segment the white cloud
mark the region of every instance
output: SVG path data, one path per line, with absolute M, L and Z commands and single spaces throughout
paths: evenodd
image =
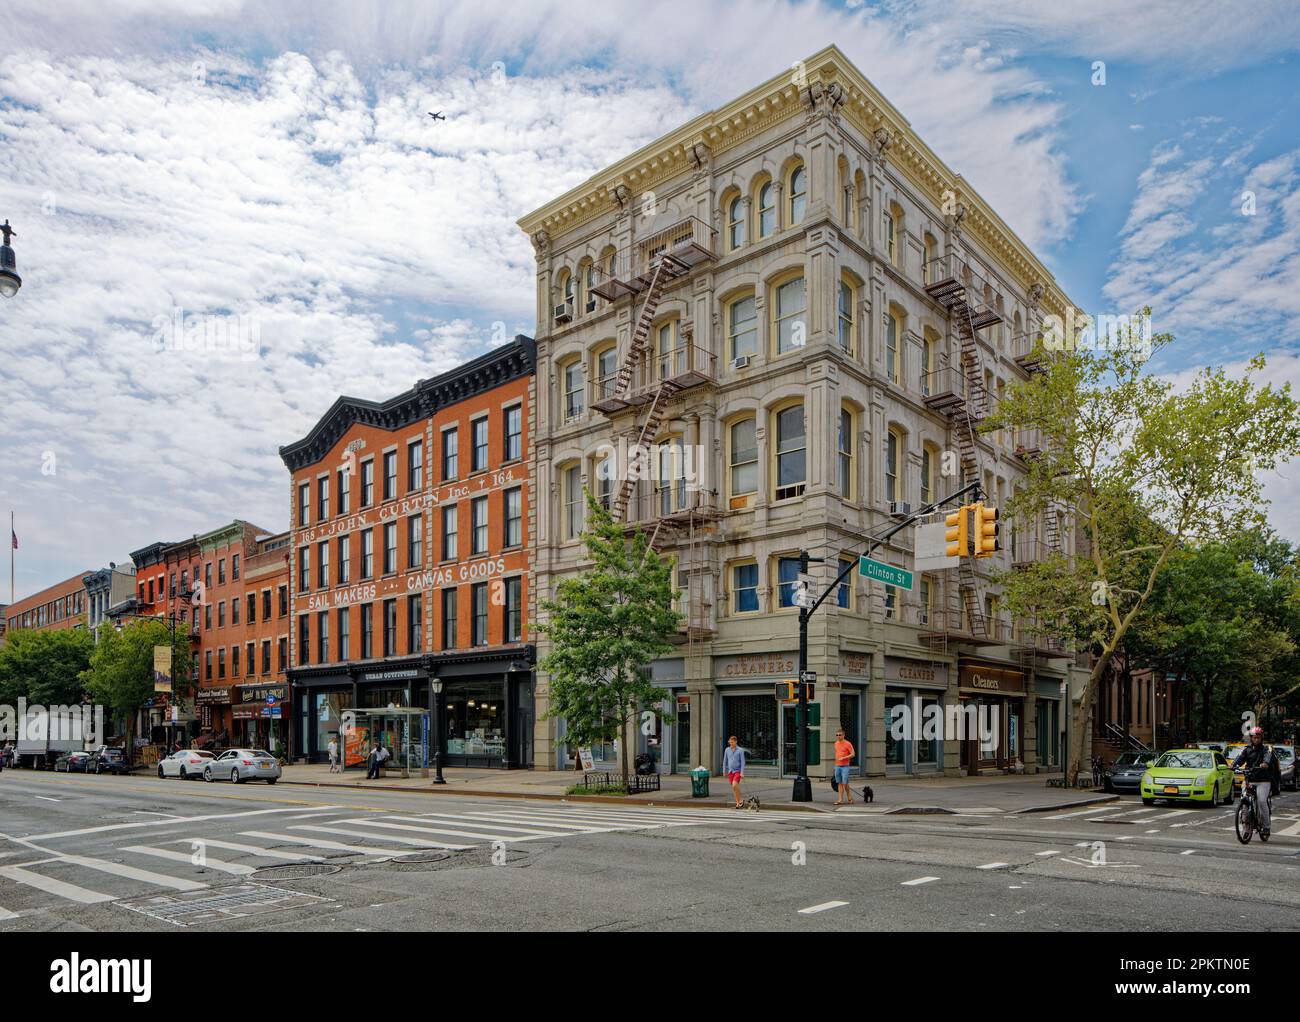
M 304 435 L 341 392 L 380 400 L 483 350 L 497 331 L 531 332 L 534 282 L 531 250 L 514 219 L 709 107 L 719 106 L 834 39 L 937 150 L 1034 246 L 1068 237 L 1081 204 L 1059 151 L 1061 113 L 1035 78 L 986 45 L 955 48 L 945 27 L 915 27 L 905 36 L 871 11 L 757 0 L 742 14 L 722 0 L 663 5 L 458 2 L 431 4 L 164 2 L 34 4 L 20 0 L 7 8 L 7 33 L 0 41 L 1 179 L 25 285 L 0 324 L 7 390 L 0 418 L 9 456 L 0 465 L 0 495 L 19 511 L 21 589 L 26 591 L 158 539 L 205 530 L 238 515 L 273 529 L 286 522 L 286 478 L 276 448 Z M 245 361 L 198 350 L 156 350 L 155 334 L 177 311 L 221 322 L 240 315 L 258 331 L 258 357 Z M 41 453 L 58 453 L 57 475 L 40 475 Z M 1018 173 L 1004 173 L 1013 151 Z

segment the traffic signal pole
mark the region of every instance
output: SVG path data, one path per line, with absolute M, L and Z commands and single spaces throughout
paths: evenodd
M 797 774 L 794 780 L 792 802 L 812 802 L 811 783 L 807 773 L 808 705 L 805 676 L 808 672 L 808 623 L 811 616 L 858 565 L 851 561 L 816 600 L 809 606 L 801 606 L 799 612 L 799 654 L 798 671 L 799 691 L 797 715 L 797 743 L 796 756 Z M 901 531 L 922 518 L 930 516 L 946 505 L 972 492 L 980 499 L 980 483 L 974 482 L 908 516 L 879 537 L 872 540 L 866 550 L 859 557 L 870 557 L 875 550 Z M 806 575 L 810 557 L 807 551 L 800 551 L 800 573 Z

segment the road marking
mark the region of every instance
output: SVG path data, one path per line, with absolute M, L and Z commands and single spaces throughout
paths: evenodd
M 1008 866 L 1008 864 L 1004 862 L 994 862 L 977 866 L 976 868 L 980 870 L 989 870 L 1003 868 Z
M 113 875 L 159 886 L 167 887 L 181 891 L 192 891 L 208 888 L 208 884 L 191 880 L 173 877 L 125 865 L 91 857 L 67 854 L 60 856 L 63 860 Z
M 18 914 L 0 907 L 0 921 L 4 921 L 9 919 L 18 918 Z
M 280 833 L 260 832 L 241 832 L 241 836 L 257 837 L 281 844 L 302 844 L 312 847 L 382 858 L 391 858 L 397 852 L 387 849 L 377 849 L 345 844 L 324 839 L 316 839 Z
M 61 802 L 62 799 L 43 796 L 36 795 L 34 798 L 53 802 Z
M 396 835 L 361 833 L 340 827 L 332 827 L 308 825 L 297 825 L 289 829 L 301 830 L 340 835 L 355 839 L 359 838 L 411 845 L 422 848 L 439 848 L 453 850 L 465 850 L 474 846 L 455 844 L 423 838 L 408 838 Z
M 930 876 L 926 876 L 903 882 L 899 885 L 904 886 L 917 886 L 940 880 L 940 877 Z
M 175 814 L 152 811 L 133 811 L 133 814 L 144 815 L 155 815 L 169 818 L 173 820 L 179 820 L 183 818 L 176 814 Z
M 798 913 L 807 915 L 816 914 L 828 910 L 848 905 L 848 902 L 840 901 L 831 901 L 824 903 L 798 910 Z
M 436 834 L 490 841 L 500 840 L 507 841 L 528 841 L 546 838 L 557 838 L 569 836 L 561 832 L 545 832 L 535 831 L 529 836 L 499 833 L 490 833 L 458 830 L 447 827 L 433 826 L 422 827 L 398 823 L 391 823 L 375 820 L 349 820 L 340 822 L 360 828 L 380 828 L 424 834 Z M 355 837 L 374 837 L 380 840 L 400 840 L 396 836 L 384 834 L 369 834 L 335 828 L 329 828 L 333 833 L 350 833 Z M 434 843 L 440 847 L 463 848 L 468 846 L 450 845 L 440 841 Z
M 1190 855 L 1195 853 L 1195 849 L 1189 849 L 1179 853 L 1182 855 Z
M 1159 828 L 1156 829 L 1148 830 L 1143 833 L 1148 835 L 1152 834 L 1155 834 L 1160 832 Z
M 192 844 L 196 841 L 201 841 L 209 846 L 242 852 L 252 856 L 295 861 L 320 861 L 321 857 L 306 852 L 296 853 L 271 851 L 257 846 L 207 838 L 183 838 L 172 842 Z
M 1049 856 L 1060 854 L 1058 850 L 1048 850 L 1044 851 L 1041 851 L 1035 854 L 1040 857 L 1044 857 Z
M 1177 810 L 1170 810 L 1161 816 L 1152 818 L 1152 820 L 1146 822 L 1154 822 L 1158 820 L 1167 820 L 1179 816 L 1189 814 L 1195 811 L 1190 809 L 1179 809 Z
M 118 830 L 165 826 L 177 823 L 193 823 L 242 818 L 250 816 L 301 812 L 304 805 L 300 803 L 291 808 L 278 808 L 247 811 L 232 813 L 212 814 L 189 817 L 177 817 L 173 819 L 117 824 L 32 836 L 26 840 L 35 841 L 95 834 Z
M 256 868 L 226 862 L 221 860 L 204 857 L 204 861 L 200 863 L 194 863 L 192 854 L 145 846 L 126 846 L 123 851 L 147 855 L 196 866 L 200 868 L 208 868 L 233 875 L 245 876 L 254 872 Z
M 1107 807 L 1091 807 L 1086 810 L 1048 816 L 1044 818 L 1047 820 L 1060 820 L 1083 816 L 1094 815 L 1101 813 L 1113 812 L 1124 807 L 1122 803 Z
M 585 822 L 570 822 L 581 818 L 552 816 L 544 819 L 545 826 L 562 827 L 577 833 L 598 833 L 627 831 L 641 829 L 652 829 L 654 825 L 644 824 L 616 824 L 609 827 Z M 504 810 L 497 814 L 479 813 L 466 813 L 465 820 L 472 822 L 483 821 L 484 824 L 490 825 L 494 822 L 513 824 L 526 823 L 536 825 L 539 821 L 536 817 L 520 814 L 513 814 Z M 397 819 L 422 819 L 422 817 L 393 817 Z M 501 829 L 524 829 L 504 827 Z
M 1300 822 L 1298 822 L 1278 832 L 1278 836 L 1295 836 L 1300 835 Z
M 15 866 L 2 866 L 0 870 L 0 875 L 14 881 L 81 904 L 93 904 L 115 900 L 114 896 L 93 891 Z

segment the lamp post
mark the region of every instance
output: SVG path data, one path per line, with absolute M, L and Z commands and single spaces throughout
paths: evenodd
M 10 298 L 17 294 L 22 282 L 16 270 L 16 262 L 13 250 L 10 244 L 10 237 L 17 235 L 6 219 L 0 227 L 0 231 L 3 235 L 3 242 L 0 246 L 0 295 L 6 298 Z
M 441 702 L 444 685 L 443 679 L 433 676 L 430 680 L 431 693 L 433 697 L 434 725 L 434 751 L 435 777 L 432 783 L 438 785 L 446 784 L 442 771 L 442 763 L 443 731 L 441 707 Z

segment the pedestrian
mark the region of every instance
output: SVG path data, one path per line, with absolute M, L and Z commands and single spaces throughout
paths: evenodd
M 380 753 L 380 746 L 374 742 L 368 756 L 368 771 L 365 779 L 377 779 L 379 775 Z
M 735 801 L 735 808 L 740 809 L 743 805 L 741 789 L 745 765 L 745 759 L 744 752 L 739 746 L 737 737 L 733 735 L 728 738 L 728 747 L 724 750 L 723 767 L 723 772 L 734 793 Z
M 837 785 L 837 798 L 836 805 L 851 804 L 853 800 L 849 784 L 851 772 L 851 762 L 855 754 L 854 746 L 846 739 L 844 731 L 841 729 L 836 732 L 834 748 L 835 756 L 834 775 Z M 843 800 L 847 793 L 847 802 Z
M 336 737 L 331 737 L 328 747 L 329 767 L 329 773 L 338 773 L 338 745 Z

